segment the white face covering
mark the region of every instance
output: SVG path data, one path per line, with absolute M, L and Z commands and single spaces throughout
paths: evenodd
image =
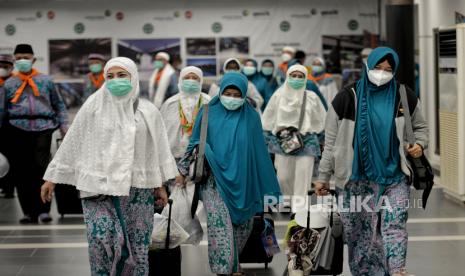
M 393 73 L 382 70 L 375 69 L 373 70 L 369 70 L 368 73 L 368 77 L 370 82 L 378 86 L 381 86 L 387 83 L 392 80 L 393 76 Z
M 0 68 L 0 77 L 6 77 L 10 75 L 10 70 L 8 70 L 4 68 Z
M 283 53 L 282 56 L 281 55 L 283 61 L 286 62 L 290 61 L 292 58 L 292 56 L 288 53 Z

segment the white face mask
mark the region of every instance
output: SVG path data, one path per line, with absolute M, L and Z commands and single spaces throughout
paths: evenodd
M 6 77 L 10 75 L 10 70 L 8 70 L 4 68 L 0 68 L 0 77 Z
M 387 83 L 392 80 L 393 76 L 393 73 L 382 70 L 379 70 L 375 69 L 373 70 L 369 70 L 368 73 L 368 77 L 370 82 L 377 86 L 381 86 Z
M 283 61 L 286 62 L 290 61 L 292 58 L 292 56 L 291 55 L 287 53 L 283 53 L 282 56 L 281 55 Z

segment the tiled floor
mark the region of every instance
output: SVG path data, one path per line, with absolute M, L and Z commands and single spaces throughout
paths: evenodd
M 89 275 L 89 269 L 85 233 L 81 217 L 66 217 L 62 221 L 53 210 L 55 220 L 50 225 L 28 226 L 20 226 L 17 221 L 22 216 L 16 199 L 6 199 L 0 198 L 0 276 L 27 276 L 55 275 L 76 276 Z M 408 256 L 408 268 L 411 273 L 418 276 L 450 276 L 465 275 L 465 207 L 452 202 L 444 198 L 441 189 L 434 189 L 428 207 L 426 211 L 416 208 L 410 209 L 410 218 L 408 226 L 410 238 Z M 190 276 L 213 275 L 209 271 L 206 245 L 204 241 L 199 247 L 187 246 L 182 246 L 183 260 L 182 266 L 183 275 Z M 262 264 L 243 265 L 247 275 L 282 275 L 286 263 L 284 254 L 280 253 L 275 257 L 267 271 Z M 275 217 L 278 238 L 283 238 L 287 216 L 282 215 Z M 350 275 L 346 263 L 344 275 Z M 419 193 L 413 192 L 415 198 L 419 198 Z

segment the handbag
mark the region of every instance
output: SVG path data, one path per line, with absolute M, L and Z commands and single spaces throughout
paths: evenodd
M 422 199 L 422 205 L 423 209 L 425 209 L 428 198 L 434 184 L 434 174 L 431 165 L 426 157 L 423 152 L 421 157 L 416 158 L 411 156 L 407 153 L 407 160 L 409 164 L 409 167 L 411 174 L 409 178 L 409 184 L 414 186 L 415 190 L 423 190 Z M 415 145 L 416 141 L 414 134 L 411 120 L 411 116 L 408 103 L 405 86 L 401 84 L 400 89 L 400 93 L 402 104 L 404 111 L 405 125 L 405 129 L 409 145 Z
M 194 218 L 198 206 L 198 202 L 200 197 L 200 186 L 205 183 L 208 177 L 209 173 L 208 168 L 208 164 L 205 158 L 205 150 L 207 134 L 208 124 L 208 117 L 209 105 L 204 103 L 203 108 L 203 113 L 201 123 L 200 138 L 199 145 L 194 148 L 192 156 L 194 157 L 190 165 L 189 174 L 190 179 L 195 183 L 195 188 L 191 206 L 191 214 L 192 218 Z
M 305 148 L 302 136 L 300 130 L 302 127 L 306 106 L 306 93 L 304 90 L 303 97 L 303 102 L 301 108 L 300 116 L 299 121 L 299 128 L 292 127 L 288 127 L 281 130 L 277 132 L 277 137 L 280 147 L 285 154 L 291 154 L 289 155 L 295 154 L 299 152 Z

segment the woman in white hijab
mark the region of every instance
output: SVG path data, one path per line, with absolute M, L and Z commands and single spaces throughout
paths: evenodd
M 289 68 L 287 72 L 287 77 L 284 83 L 272 96 L 263 114 L 262 120 L 265 133 L 265 137 L 270 153 L 275 154 L 275 166 L 277 170 L 277 174 L 283 195 L 288 196 L 294 196 L 291 201 L 293 209 L 304 207 L 305 201 L 299 201 L 302 206 L 296 206 L 298 199 L 306 198 L 307 192 L 311 184 L 314 159 L 321 154 L 317 135 L 324 130 L 325 117 L 326 111 L 318 96 L 314 93 L 306 90 L 307 70 L 303 65 L 294 65 Z M 302 138 L 303 146 L 299 151 L 293 152 L 288 152 L 281 147 L 282 143 L 278 137 L 285 132 L 279 132 L 291 128 L 297 129 Z M 301 112 L 303 107 L 305 108 L 303 114 Z
M 249 101 L 261 115 L 261 108 L 264 103 L 264 99 L 258 91 L 255 85 L 250 81 L 248 81 L 247 97 Z M 242 73 L 242 65 L 240 61 L 236 58 L 228 58 L 223 65 L 223 73 L 232 72 L 237 72 Z M 213 83 L 210 87 L 208 95 L 211 97 L 217 96 L 220 89 L 218 83 L 222 80 L 220 79 L 217 83 Z
M 174 159 L 171 154 L 164 124 L 160 114 L 153 104 L 146 100 L 138 99 L 139 91 L 139 82 L 137 68 L 134 62 L 127 58 L 119 57 L 109 60 L 104 69 L 105 84 L 87 100 L 78 113 L 70 129 L 45 174 L 41 194 L 43 201 L 51 201 L 55 183 L 73 184 L 81 192 L 82 202 L 89 246 L 91 275 L 148 275 L 148 250 L 153 224 L 154 202 L 154 191 L 166 203 L 166 191 L 161 186 L 162 182 L 175 177 L 177 170 Z
M 201 92 L 201 89 L 203 81 L 203 73 L 201 69 L 192 65 L 181 70 L 178 86 L 180 92 L 167 100 L 160 109 L 167 130 L 171 151 L 175 158 L 178 159 L 182 158 L 185 152 L 190 139 L 195 121 L 198 113 L 203 104 L 207 104 L 210 100 L 210 96 Z

